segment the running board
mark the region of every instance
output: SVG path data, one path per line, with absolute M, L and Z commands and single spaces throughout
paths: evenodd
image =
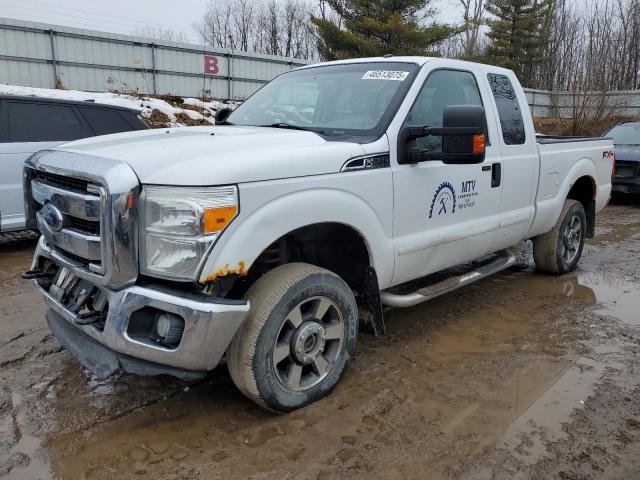
M 516 255 L 510 251 L 506 250 L 499 253 L 500 256 L 492 262 L 482 266 L 475 270 L 461 275 L 451 277 L 442 281 L 408 294 L 402 295 L 385 292 L 380 293 L 381 301 L 384 305 L 403 308 L 404 307 L 410 307 L 452 291 L 464 286 L 475 282 L 508 268 L 516 263 Z

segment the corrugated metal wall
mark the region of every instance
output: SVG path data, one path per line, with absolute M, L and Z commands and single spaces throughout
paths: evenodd
M 137 37 L 9 19 L 0 18 L 0 83 L 32 87 L 53 88 L 57 82 L 66 88 L 90 91 L 133 90 L 146 94 L 170 94 L 198 97 L 204 91 L 217 98 L 243 99 L 277 75 L 309 62 L 303 60 L 226 50 L 213 50 L 199 45 L 151 40 Z
M 154 41 L 144 38 L 9 19 L 0 18 L 0 83 L 33 87 L 54 88 L 57 80 L 64 88 L 89 91 L 134 90 L 146 94 L 169 94 L 197 97 L 204 92 L 218 99 L 244 99 L 265 83 L 279 74 L 310 62 L 281 57 L 224 50 L 212 50 L 198 45 L 172 42 Z M 573 117 L 576 109 L 593 112 L 599 108 L 602 93 L 577 98 L 569 92 L 552 93 L 541 90 L 524 89 L 534 117 Z M 616 114 L 640 116 L 640 91 L 608 92 L 605 101 L 606 109 L 616 109 Z
M 524 89 L 533 117 L 551 117 L 572 118 L 576 116 L 582 117 L 608 115 L 640 117 L 640 91 L 635 90 L 627 91 L 593 92 L 582 94 L 576 94 L 569 92 L 551 92 L 542 90 Z

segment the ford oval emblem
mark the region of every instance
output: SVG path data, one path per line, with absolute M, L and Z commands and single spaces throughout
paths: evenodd
M 43 207 L 40 212 L 45 222 L 50 229 L 55 232 L 59 232 L 63 228 L 64 224 L 64 218 L 60 210 L 50 203 L 46 203 Z

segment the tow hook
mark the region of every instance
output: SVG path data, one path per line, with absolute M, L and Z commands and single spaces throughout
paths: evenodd
M 22 273 L 20 278 L 27 280 L 43 278 L 51 278 L 54 276 L 53 272 L 48 272 L 41 269 L 33 269 L 35 270 L 30 270 Z
M 106 320 L 106 315 L 101 312 L 90 311 L 90 312 L 81 313 L 74 319 L 74 323 L 78 325 L 83 326 L 90 325 L 97 322 Z

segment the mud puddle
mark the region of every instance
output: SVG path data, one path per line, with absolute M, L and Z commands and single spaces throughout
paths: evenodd
M 104 425 L 90 428 L 79 437 L 74 431 L 47 444 L 50 455 L 55 455 L 52 472 L 62 478 L 106 478 L 119 475 L 180 472 L 187 476 L 190 467 L 216 478 L 244 478 L 255 474 L 271 479 L 290 471 L 290 478 L 337 478 L 366 476 L 381 469 L 387 477 L 417 478 L 415 469 L 434 478 L 456 477 L 457 471 L 449 472 L 452 448 L 462 467 L 464 460 L 498 447 L 512 450 L 517 458 L 530 465 L 546 455 L 545 442 L 563 439 L 562 425 L 592 395 L 605 364 L 580 356 L 587 351 L 585 332 L 563 319 L 566 310 L 573 313 L 597 304 L 595 292 L 581 284 L 578 276 L 560 279 L 537 275 L 527 269 L 508 273 L 469 290 L 408 311 L 389 311 L 389 335 L 382 340 L 362 336 L 359 354 L 344 382 L 328 400 L 291 415 L 274 417 L 258 410 L 238 394 L 222 371 L 216 382 L 195 386 L 173 398 Z M 398 464 L 385 473 L 389 462 Z M 410 461 L 396 461 L 409 455 Z
M 640 326 L 640 285 L 627 277 L 618 275 L 609 270 L 596 270 L 598 271 L 582 274 L 578 276 L 578 282 L 582 285 L 592 290 L 599 305 L 597 312 L 613 316 L 630 325 L 636 326 Z
M 24 454 L 2 478 L 160 478 L 284 479 L 289 478 L 428 478 L 432 479 L 525 478 L 633 478 L 640 471 L 640 399 L 638 369 L 640 293 L 638 289 L 640 217 L 630 206 L 613 206 L 604 212 L 600 236 L 590 243 L 579 271 L 559 278 L 533 272 L 529 245 L 521 247 L 519 266 L 470 287 L 411 309 L 387 311 L 388 334 L 380 339 L 361 334 L 356 358 L 334 393 L 321 402 L 289 415 L 277 416 L 259 410 L 236 390 L 223 367 L 207 381 L 188 385 L 169 378 L 151 379 L 120 375 L 101 382 L 87 375 L 65 351 L 50 353 L 54 340 L 35 341 L 43 330 L 42 310 L 22 285 L 4 289 L 0 311 L 5 318 L 14 311 L 4 303 L 9 291 L 26 296 L 21 327 L 34 332 L 26 336 L 34 351 L 0 369 L 4 397 L 0 400 L 0 467 L 17 454 Z

